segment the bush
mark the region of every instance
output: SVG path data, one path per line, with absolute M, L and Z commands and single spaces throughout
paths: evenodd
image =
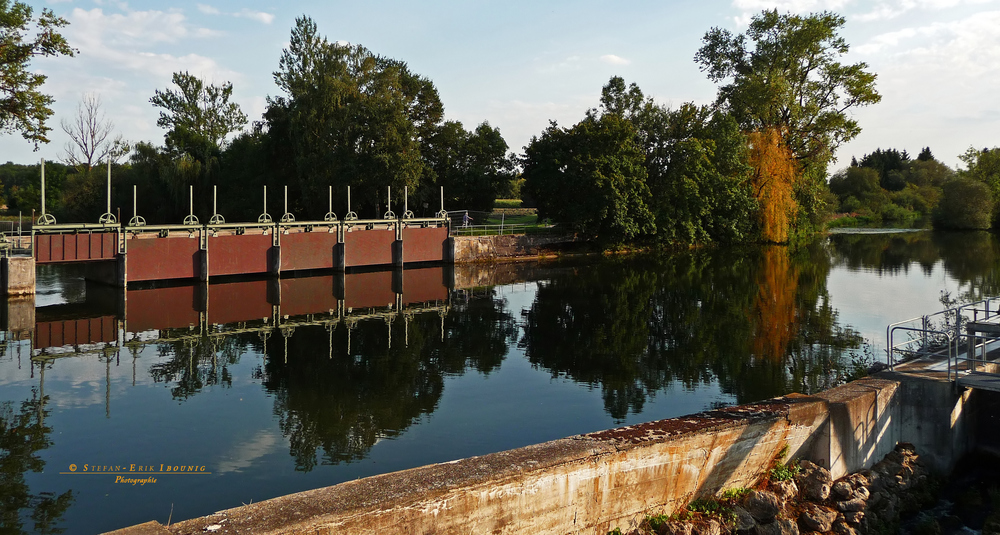
M 942 198 L 934 214 L 934 227 L 945 229 L 990 229 L 991 218 L 994 202 L 991 191 L 988 186 L 978 181 L 966 178 L 956 178 L 944 184 Z

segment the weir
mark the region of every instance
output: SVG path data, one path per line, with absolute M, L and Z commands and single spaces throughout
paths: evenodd
M 283 274 L 314 270 L 343 271 L 350 268 L 392 266 L 429 262 L 453 262 L 454 247 L 450 240 L 450 221 L 444 208 L 443 187 L 441 193 L 441 210 L 432 217 L 418 218 L 408 208 L 408 191 L 404 188 L 404 210 L 397 215 L 392 209 L 391 187 L 387 191 L 387 210 L 381 219 L 361 219 L 350 209 L 350 187 L 347 194 L 347 214 L 340 220 L 333 211 L 333 191 L 329 191 L 329 209 L 322 221 L 298 221 L 288 208 L 287 186 L 285 190 L 284 212 L 276 222 L 268 213 L 266 185 L 263 192 L 263 212 L 256 222 L 228 222 L 217 210 L 216 193 L 213 188 L 213 216 L 203 225 L 195 215 L 193 185 L 189 192 L 190 209 L 182 224 L 150 225 L 138 214 L 136 192 L 133 186 L 133 216 L 125 226 L 111 212 L 111 170 L 109 165 L 107 211 L 97 224 L 80 223 L 60 224 L 44 208 L 44 160 L 41 177 L 43 194 L 41 214 L 26 233 L 19 224 L 17 232 L 5 232 L 2 239 L 4 294 L 15 295 L 34 292 L 33 264 L 88 263 L 87 279 L 122 288 L 137 282 L 184 280 L 206 281 L 219 276 L 264 274 L 279 277 Z

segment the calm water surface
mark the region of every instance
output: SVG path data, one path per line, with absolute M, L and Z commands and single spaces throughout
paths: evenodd
M 464 269 L 433 268 L 388 272 L 121 291 L 86 286 L 77 269 L 40 270 L 34 323 L 10 319 L 0 369 L 0 531 L 100 532 L 150 520 L 181 520 L 255 501 L 371 475 L 507 449 L 572 435 L 797 392 L 814 392 L 837 384 L 867 338 L 880 355 L 886 323 L 939 309 L 942 301 L 998 293 L 1000 246 L 990 234 L 835 235 L 804 248 L 754 247 L 615 259 Z M 84 473 L 84 466 L 128 470 L 133 466 L 205 466 L 205 474 L 153 474 L 157 482 L 134 486 L 116 482 L 116 475 Z

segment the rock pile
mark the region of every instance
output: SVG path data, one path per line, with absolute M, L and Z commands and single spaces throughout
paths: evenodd
M 646 525 L 633 531 L 631 535 L 720 535 L 728 533 L 738 535 L 797 535 L 809 533 L 833 533 L 839 535 L 854 535 L 895 531 L 901 512 L 915 510 L 930 498 L 927 488 L 928 478 L 911 444 L 901 443 L 882 460 L 871 468 L 834 481 L 828 470 L 806 460 L 800 461 L 798 474 L 792 479 L 781 481 L 769 481 L 746 493 L 743 499 L 723 507 L 732 513 L 722 515 L 724 522 L 704 515 L 677 515 L 670 521 Z

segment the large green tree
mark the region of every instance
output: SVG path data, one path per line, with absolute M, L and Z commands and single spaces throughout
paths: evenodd
M 850 109 L 877 103 L 882 99 L 875 88 L 875 76 L 865 63 L 843 64 L 838 60 L 850 50 L 847 42 L 838 33 L 845 21 L 842 16 L 828 12 L 807 15 L 779 14 L 775 9 L 754 16 L 745 34 L 735 35 L 730 31 L 716 27 L 707 32 L 695 60 L 712 81 L 724 84 L 719 88 L 718 103 L 727 107 L 747 131 L 778 130 L 796 158 L 805 163 L 826 164 L 841 144 L 860 134 L 860 125 L 847 113 Z
M 491 211 L 498 194 L 507 186 L 513 175 L 513 160 L 507 156 L 507 144 L 497 129 L 484 122 L 471 132 L 466 130 L 459 121 L 447 121 L 441 125 L 423 145 L 423 152 L 434 176 L 433 186 L 445 187 L 446 206 L 483 211 Z M 430 206 L 437 210 L 437 188 L 430 188 L 421 195 Z
M 45 122 L 52 114 L 51 106 L 55 99 L 41 92 L 40 88 L 47 78 L 44 74 L 28 71 L 32 58 L 63 55 L 73 56 L 76 52 L 57 30 L 69 24 L 65 19 L 55 16 L 51 10 L 43 8 L 40 16 L 36 19 L 30 6 L 20 1 L 0 0 L 0 132 L 10 133 L 20 132 L 23 137 L 34 144 L 36 151 L 40 143 L 48 143 L 47 133 L 50 129 Z
M 849 51 L 847 41 L 838 34 L 845 21 L 844 17 L 828 12 L 806 15 L 780 14 L 775 10 L 767 10 L 753 17 L 746 32 L 738 35 L 722 28 L 713 28 L 707 32 L 695 59 L 711 80 L 721 84 L 716 101 L 735 117 L 745 132 L 776 133 L 796 164 L 796 176 L 793 186 L 797 211 L 788 230 L 790 236 L 801 235 L 820 225 L 824 215 L 826 168 L 838 147 L 860 134 L 860 127 L 848 110 L 880 102 L 881 98 L 875 88 L 875 76 L 865 63 L 843 64 L 839 59 Z
M 430 80 L 411 72 L 404 62 L 376 55 L 362 46 L 331 42 L 318 33 L 315 23 L 309 17 L 299 17 L 292 31 L 288 47 L 283 52 L 273 79 L 286 96 L 270 99 L 266 115 L 271 140 L 284 148 L 273 152 L 281 161 L 275 162 L 275 169 L 298 185 L 297 197 L 303 199 L 305 211 L 320 214 L 326 211 L 327 187 L 332 185 L 338 193 L 346 186 L 353 186 L 354 209 L 360 211 L 362 204 L 368 212 L 361 216 L 381 216 L 387 186 L 400 193 L 405 185 L 413 191 L 426 173 L 421 144 L 434 134 L 443 117 L 443 108 L 436 89 Z
M 645 234 L 652 234 L 655 229 L 653 216 L 649 208 L 650 194 L 646 181 L 645 157 L 637 142 L 634 126 L 618 114 L 605 114 L 600 116 L 590 115 L 569 130 L 553 124 L 538 137 L 533 137 L 526 149 L 523 164 L 524 187 L 537 204 L 538 216 L 574 226 L 587 236 L 594 237 L 606 244 L 621 243 Z
M 634 125 L 638 144 L 644 152 L 647 175 L 646 182 L 652 194 L 651 208 L 656 217 L 657 234 L 666 242 L 685 243 L 717 241 L 729 242 L 750 239 L 754 235 L 753 223 L 757 205 L 749 186 L 746 139 L 731 116 L 707 107 L 686 103 L 673 110 L 647 99 L 636 84 L 627 85 L 621 77 L 612 77 L 603 89 L 600 109 L 590 111 L 591 115 L 618 115 Z

